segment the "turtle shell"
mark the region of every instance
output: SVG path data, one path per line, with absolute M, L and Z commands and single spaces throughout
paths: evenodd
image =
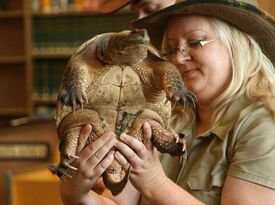
M 152 130 L 152 141 L 154 145 L 159 151 L 169 153 L 173 155 L 178 155 L 183 153 L 185 148 L 185 141 L 179 137 L 179 135 L 168 130 L 167 129 L 171 113 L 171 105 L 176 103 L 184 105 L 191 97 L 190 93 L 186 91 L 179 72 L 173 65 L 148 52 L 149 40 L 146 30 L 135 30 L 131 31 L 124 31 L 117 33 L 108 33 L 97 36 L 83 44 L 71 58 L 65 71 L 58 100 L 57 111 L 57 123 L 58 135 L 60 139 L 60 150 L 61 160 L 59 166 L 53 171 L 60 176 L 64 175 L 67 167 L 71 168 L 70 164 L 76 158 L 79 134 L 81 129 L 84 124 L 92 124 L 93 129 L 87 144 L 91 143 L 97 138 L 107 131 L 112 130 L 117 136 L 124 132 L 142 141 L 142 126 L 144 122 L 148 122 L 151 126 Z M 110 189 L 114 195 L 120 193 L 127 182 L 127 178 L 130 171 L 125 172 L 115 159 L 112 164 L 105 172 L 103 176 L 106 187 Z

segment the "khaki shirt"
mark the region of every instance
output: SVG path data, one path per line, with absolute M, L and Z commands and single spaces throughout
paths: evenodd
M 221 124 L 212 131 L 201 136 L 193 137 L 191 130 L 184 130 L 180 132 L 185 135 L 187 143 L 187 151 L 183 156 L 177 157 L 172 157 L 167 154 L 162 155 L 162 163 L 167 176 L 188 192 L 203 202 L 208 205 L 216 205 L 220 204 L 222 189 L 226 176 L 231 176 L 252 182 L 275 189 L 275 121 L 272 117 L 271 112 L 266 109 L 261 102 L 253 103 L 244 97 L 235 101 L 230 107 L 224 116 Z M 148 204 L 144 198 L 142 198 L 139 205 L 144 205 Z

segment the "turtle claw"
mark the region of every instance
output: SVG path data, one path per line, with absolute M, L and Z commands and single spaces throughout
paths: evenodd
M 69 164 L 75 159 L 76 159 L 80 158 L 76 156 L 71 156 L 67 158 L 69 159 L 69 161 L 65 160 L 63 161 L 61 167 L 68 168 L 76 171 L 79 169 Z
M 62 89 L 58 97 L 58 98 L 61 102 L 63 104 L 72 108 L 73 112 L 74 111 L 78 108 L 78 106 L 82 108 L 82 110 L 84 106 L 84 102 L 88 102 L 88 99 L 85 92 L 83 88 L 75 85 L 69 85 Z
M 75 155 L 71 155 L 66 158 L 74 160 L 76 159 L 79 159 L 79 157 Z
M 73 176 L 67 173 L 64 169 L 60 168 L 58 171 L 57 175 L 61 180 L 66 181 L 64 177 L 67 177 L 71 179 L 73 178 Z
M 64 159 L 63 163 L 67 168 L 71 162 L 72 163 L 75 159 L 79 159 L 79 157 L 75 155 L 66 155 L 66 157 Z
M 78 168 L 75 167 L 70 165 L 67 165 L 67 168 L 69 168 L 73 170 L 78 171 Z
M 61 176 L 60 178 L 63 182 L 67 182 L 67 181 L 64 176 Z
M 185 152 L 186 148 L 186 141 L 180 137 L 177 137 L 176 140 L 176 144 L 180 146 L 181 147 L 182 147 L 181 153 L 182 151 L 182 153 Z
M 55 164 L 53 164 L 48 167 L 49 169 L 52 173 L 52 174 L 56 175 L 63 180 L 63 176 L 65 176 L 69 178 L 72 178 L 72 176 L 67 173 L 66 173 L 65 169 L 61 167 L 62 166 Z M 71 167 L 73 166 L 68 165 Z M 66 167 L 66 166 L 67 165 L 63 166 Z
M 72 176 L 65 172 L 65 171 L 61 173 L 63 174 L 63 175 L 69 178 L 72 178 Z

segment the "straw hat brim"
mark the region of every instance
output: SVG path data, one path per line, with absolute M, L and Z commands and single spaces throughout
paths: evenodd
M 151 43 L 158 49 L 161 49 L 161 44 L 169 16 L 174 15 L 186 15 L 190 14 L 195 15 L 204 15 L 221 19 L 231 24 L 254 37 L 261 47 L 263 51 L 275 66 L 275 21 L 273 17 L 255 7 L 255 6 L 242 2 L 229 0 L 228 1 L 224 0 L 190 0 L 188 1 L 182 2 L 166 8 L 141 19 L 132 22 L 132 25 L 137 28 L 146 28 L 151 39 Z

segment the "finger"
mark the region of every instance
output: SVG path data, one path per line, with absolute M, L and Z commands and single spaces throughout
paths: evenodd
M 120 137 L 121 141 L 122 141 L 130 147 L 132 152 L 128 152 L 130 153 L 135 152 L 139 157 L 143 159 L 145 157 L 147 150 L 144 144 L 140 141 L 135 138 L 124 133 L 120 135 Z M 132 151 L 133 150 L 135 151 Z
M 117 161 L 122 167 L 125 171 L 127 171 L 130 165 L 127 159 L 118 151 L 116 151 L 114 155 L 114 156 Z
M 152 129 L 149 123 L 147 122 L 146 121 L 143 125 L 143 142 L 145 146 L 148 150 L 153 150 L 153 146 L 151 141 L 152 133 Z
M 120 153 L 124 156 L 131 165 L 131 166 L 135 167 L 139 164 L 143 162 L 142 161 L 141 157 L 139 157 L 139 155 L 130 147 L 126 144 L 122 142 L 119 141 L 115 146 Z
M 113 132 L 110 131 L 105 133 L 99 137 L 94 141 L 85 147 L 81 153 L 80 152 L 79 156 L 82 160 L 81 161 L 87 160 L 93 156 L 97 150 L 98 150 L 113 138 L 115 138 L 115 136 Z
M 92 126 L 88 124 L 87 124 L 83 126 L 80 133 L 79 140 L 79 144 L 77 148 L 77 152 L 76 152 L 77 154 L 80 153 L 85 146 L 88 138 L 90 135 L 92 130 Z
M 106 169 L 105 163 L 102 161 L 104 161 L 105 157 L 109 155 L 110 152 L 114 154 L 114 152 L 112 149 L 112 148 L 117 141 L 117 139 L 115 138 L 110 138 L 112 139 L 107 142 L 93 154 L 87 159 L 83 157 L 81 157 L 79 164 L 79 170 L 81 170 L 82 175 L 88 178 L 90 178 L 92 175 L 97 177 L 97 173 L 101 172 L 99 171 L 98 170 L 95 174 L 95 175 L 93 173 L 99 165 L 99 164 L 103 162 L 103 165 L 102 166 L 100 170 L 102 169 Z M 92 150 L 94 150 L 93 147 Z M 86 149 L 83 150 L 86 151 Z
M 111 138 L 111 139 L 93 154 L 90 158 L 89 160 L 88 158 L 88 163 L 95 164 L 95 163 L 98 164 L 110 151 L 117 142 L 117 139 L 115 138 Z
M 86 178 L 92 178 L 96 179 L 100 178 L 103 173 L 110 165 L 113 162 L 114 158 L 114 152 L 112 149 L 104 158 L 101 162 L 95 165 L 94 168 L 90 168 L 86 167 L 85 169 L 81 169 L 81 175 Z
M 115 151 L 113 150 L 111 150 L 102 160 L 96 167 L 94 170 L 93 175 L 97 177 L 100 177 L 109 166 L 110 166 L 114 159 L 114 155 Z

